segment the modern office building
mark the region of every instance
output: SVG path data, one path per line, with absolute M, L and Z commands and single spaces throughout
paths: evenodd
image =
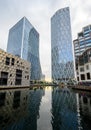
M 5 89 L 6 85 L 8 87 L 16 87 L 14 86 L 18 87 L 17 86 L 19 87 L 24 86 L 22 87 L 26 86 L 29 86 L 30 84 L 30 69 L 31 65 L 30 67 L 30 62 L 28 62 L 18 57 L 8 53 L 0 49 L 0 86 L 4 87 Z
M 52 66 L 51 64 L 52 72 L 52 79 L 55 80 L 67 80 L 73 78 L 74 78 L 74 70 L 73 59 L 72 44 L 71 27 L 70 18 L 70 14 L 69 7 L 67 7 L 59 10 L 52 16 L 51 21 L 51 60 Z
M 41 77 L 41 69 L 39 55 L 39 34 L 29 21 L 28 21 L 26 17 L 23 17 L 20 21 L 13 26 L 9 31 L 8 43 L 7 48 L 7 52 L 11 53 L 22 58 L 23 59 L 28 61 L 31 62 L 31 80 L 39 80 Z
M 87 25 L 89 26 L 83 27 L 82 32 L 78 33 L 77 40 L 76 38 L 73 42 L 74 46 L 74 50 L 75 56 L 76 57 L 80 55 L 86 50 L 89 48 L 91 48 L 91 25 Z
M 83 78 L 83 74 L 81 77 L 80 72 L 80 68 L 81 66 L 80 65 L 83 60 L 83 66 L 84 65 L 89 64 L 86 62 L 85 61 L 86 58 L 85 57 L 89 54 L 86 53 L 90 53 L 89 50 L 91 47 L 91 25 L 89 25 L 84 27 L 83 27 L 82 31 L 79 33 L 78 34 L 77 39 L 76 39 L 73 41 L 74 47 L 75 63 L 76 69 L 76 76 L 78 81 L 87 80 L 91 80 L 87 78 L 86 79 L 87 75 L 86 77 L 84 76 Z M 85 74 L 85 70 L 84 68 L 84 72 Z M 86 55 L 86 56 L 84 55 L 85 53 Z M 82 59 L 80 58 L 83 57 Z M 84 62 L 83 59 L 84 57 Z M 87 60 L 88 62 L 88 57 Z M 83 73 L 82 71 L 81 74 Z

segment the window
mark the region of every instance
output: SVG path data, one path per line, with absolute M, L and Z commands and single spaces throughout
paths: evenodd
M 78 70 L 78 64 L 76 62 L 76 70 Z
M 79 77 L 77 77 L 77 81 L 79 81 Z
M 89 70 L 89 65 L 86 65 L 86 69 Z
M 27 75 L 27 81 L 29 79 L 29 75 Z
M 11 63 L 11 65 L 14 65 L 15 60 L 16 59 L 12 58 Z
M 81 38 L 83 37 L 83 32 L 82 32 L 78 34 L 78 37 Z
M 83 72 L 84 71 L 84 67 L 81 67 L 80 70 L 80 72 Z
M 79 75 L 79 72 L 77 70 L 77 75 Z
M 21 85 L 22 77 L 22 70 L 18 70 L 17 68 L 16 72 L 16 76 L 15 85 Z
M 84 59 L 82 55 L 80 58 L 79 56 L 79 65 L 84 65 Z M 84 69 L 82 69 L 79 71 L 83 72 L 81 71 L 85 69 L 83 68 L 85 67 L 80 67 L 82 68 Z
M 79 75 L 81 76 L 81 80 L 85 80 L 85 75 L 83 74 Z
M 6 57 L 6 65 L 9 65 L 10 63 L 10 58 L 8 57 Z
M 7 85 L 8 76 L 8 72 L 1 72 L 0 85 Z
M 89 27 L 87 26 L 88 27 L 84 27 L 84 32 L 89 31 Z
M 87 79 L 90 79 L 90 73 L 87 73 Z

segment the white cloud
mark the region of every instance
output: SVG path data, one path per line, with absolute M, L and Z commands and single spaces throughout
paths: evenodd
M 82 27 L 87 26 L 85 25 L 91 24 L 91 19 L 90 15 L 91 9 L 91 1 L 90 0 L 86 1 L 81 0 L 79 1 L 80 0 L 73 1 L 75 0 L 70 0 L 71 14 L 72 23 L 71 21 L 72 25 L 72 30 L 73 34 L 72 32 L 73 38 L 73 39 L 77 37 L 77 33 L 81 31 L 82 31 Z

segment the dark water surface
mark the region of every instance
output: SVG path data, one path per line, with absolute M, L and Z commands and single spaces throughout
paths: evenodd
M 61 90 L 61 89 L 56 88 L 52 87 L 46 87 L 42 89 L 31 90 L 27 89 L 7 90 L 0 90 L 0 130 L 91 130 L 91 93 L 87 92 L 78 91 L 74 91 L 66 89 Z

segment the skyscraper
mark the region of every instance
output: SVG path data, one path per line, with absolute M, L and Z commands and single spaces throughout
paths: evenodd
M 7 52 L 11 53 L 20 57 L 30 62 L 31 62 L 31 79 L 34 80 L 39 80 L 41 76 L 41 69 L 39 55 L 39 34 L 29 21 L 28 21 L 26 17 L 23 17 L 20 21 L 13 26 L 9 31 L 8 43 L 7 48 Z
M 70 16 L 69 7 L 67 7 L 59 10 L 52 16 L 51 21 L 51 59 L 52 57 L 51 61 L 52 65 L 51 64 L 52 72 L 52 79 L 55 80 L 67 80 L 71 78 L 74 78 L 74 72 L 73 59 L 72 44 L 71 27 L 70 20 Z

